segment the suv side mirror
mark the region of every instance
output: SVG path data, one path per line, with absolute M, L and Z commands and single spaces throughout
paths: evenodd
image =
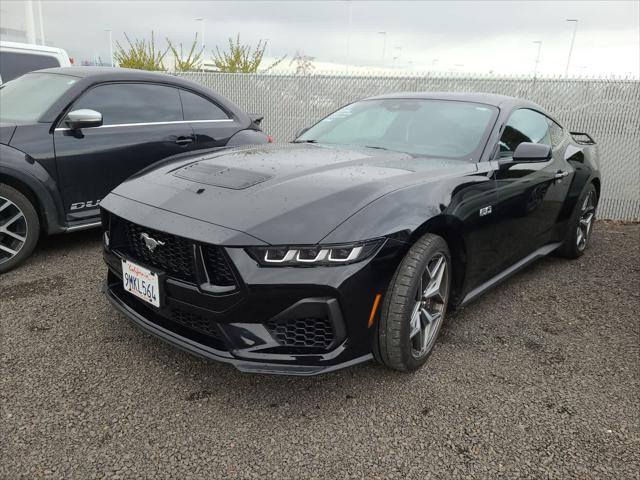
M 520 163 L 525 163 L 544 162 L 549 160 L 552 155 L 552 150 L 550 146 L 542 144 L 526 142 L 521 142 L 516 148 L 511 158 L 506 158 L 498 161 L 501 168 L 509 168 L 509 166 Z
M 97 127 L 103 125 L 103 118 L 101 113 L 90 109 L 78 109 L 68 113 L 65 119 L 65 122 L 68 127 L 75 130 L 84 128 Z

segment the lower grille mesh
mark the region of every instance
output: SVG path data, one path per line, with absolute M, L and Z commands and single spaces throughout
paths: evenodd
M 219 332 L 214 322 L 209 321 L 203 316 L 174 307 L 170 311 L 170 319 L 174 322 L 191 329 L 196 330 L 217 339 L 220 338 Z
M 310 317 L 276 321 L 270 321 L 265 324 L 276 338 L 280 345 L 288 347 L 328 348 L 335 339 L 335 335 L 331 324 L 328 318 L 324 317 Z

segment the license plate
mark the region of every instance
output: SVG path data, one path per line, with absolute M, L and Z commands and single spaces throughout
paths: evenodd
M 123 286 L 126 291 L 158 308 L 160 307 L 160 294 L 158 274 L 146 268 L 124 259 L 122 261 L 122 272 Z

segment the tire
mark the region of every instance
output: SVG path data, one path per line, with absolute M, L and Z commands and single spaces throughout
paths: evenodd
M 557 251 L 557 255 L 570 259 L 576 259 L 583 255 L 588 245 L 593 230 L 593 226 L 598 201 L 597 192 L 593 184 L 589 184 L 583 191 L 577 202 L 573 213 L 567 224 L 567 232 L 563 243 Z
M 449 249 L 443 238 L 432 234 L 425 234 L 409 250 L 398 267 L 386 292 L 376 333 L 373 351 L 376 359 L 386 366 L 399 371 L 408 372 L 417 370 L 426 362 L 432 351 L 435 344 L 446 313 L 451 283 L 451 261 Z M 439 287 L 434 295 L 433 288 Z
M 34 206 L 27 197 L 17 190 L 7 185 L 0 185 L 0 274 L 9 271 L 24 262 L 32 253 L 38 241 L 40 233 L 40 223 L 38 215 Z

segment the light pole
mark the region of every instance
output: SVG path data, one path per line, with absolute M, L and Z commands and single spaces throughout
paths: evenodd
M 197 17 L 199 18 L 194 18 L 194 21 L 201 22 L 201 47 L 202 53 L 204 56 L 205 48 L 205 18 L 203 17 Z M 204 58 L 201 62 L 201 70 L 204 71 Z
M 576 35 L 578 22 L 578 19 L 566 19 L 567 22 L 571 22 L 575 25 L 574 26 L 571 42 L 569 51 L 565 70 L 565 75 L 564 73 L 565 79 L 568 75 L 568 74 L 570 63 Z
M 201 47 L 204 52 L 205 44 L 205 18 L 201 17 L 197 17 L 199 18 L 194 18 L 194 22 L 195 21 L 201 22 Z
M 387 32 L 385 31 L 381 31 L 377 34 L 383 35 L 383 39 L 382 58 L 382 66 L 383 68 L 385 64 L 386 44 L 387 36 Z
M 439 59 L 435 58 L 434 60 L 433 58 L 431 65 L 432 71 L 435 71 L 435 66 L 438 61 L 439 63 Z
M 351 40 L 352 20 L 352 3 L 348 0 L 347 0 L 348 4 L 348 21 L 347 44 L 346 48 L 347 66 L 347 72 L 349 71 L 350 57 L 350 44 Z
M 266 38 L 265 41 L 265 45 L 267 58 L 271 58 L 270 55 L 270 49 L 271 51 L 270 44 L 270 38 Z
M 112 38 L 112 30 L 110 29 L 106 29 L 108 30 L 104 30 L 108 33 L 109 42 L 110 62 L 111 67 L 115 67 L 114 66 L 113 45 Z
M 533 43 L 538 45 L 537 54 L 534 67 L 533 78 L 535 79 L 536 77 L 540 59 L 542 43 L 544 43 L 543 42 L 539 40 L 537 41 L 533 41 Z
M 402 51 L 402 46 L 397 46 L 393 49 L 398 51 L 398 54 L 393 57 L 393 65 L 395 68 L 395 60 L 399 59 L 401 55 Z
M 40 34 L 41 45 L 45 45 L 44 27 L 43 24 L 42 5 L 41 0 L 38 0 L 36 6 L 37 6 L 38 18 Z
M 24 4 L 26 25 L 27 43 L 34 44 L 36 43 L 36 38 L 34 17 L 33 4 L 33 0 L 26 0 Z

